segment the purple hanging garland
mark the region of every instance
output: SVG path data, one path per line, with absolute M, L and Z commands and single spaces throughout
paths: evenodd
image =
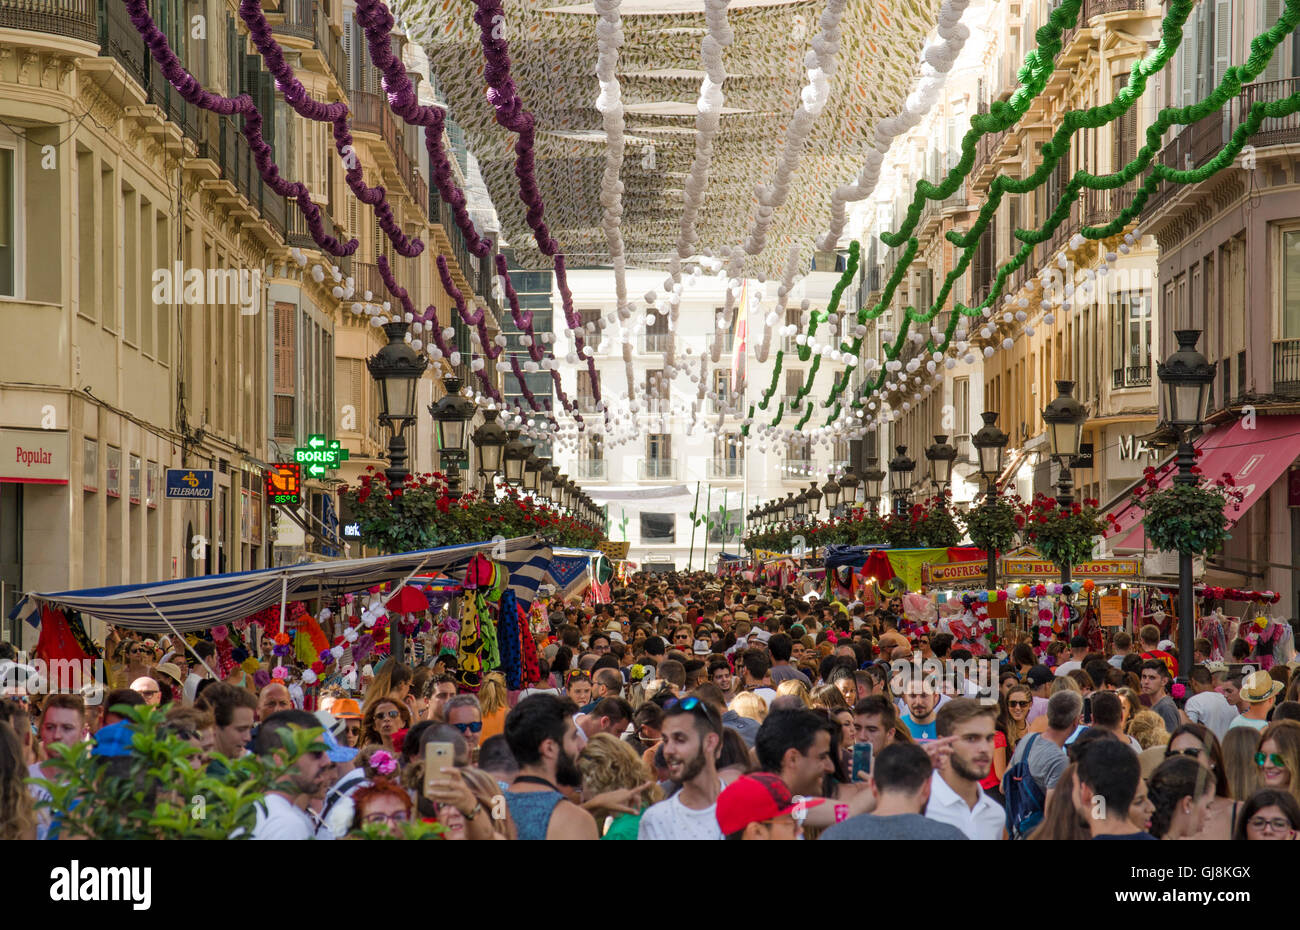
M 405 257 L 416 257 L 424 251 L 424 243 L 421 239 L 405 236 L 397 222 L 382 185 L 369 186 L 364 183 L 364 173 L 354 153 L 349 159 L 345 153 L 353 144 L 347 103 L 324 104 L 311 98 L 285 59 L 282 49 L 274 37 L 262 9 L 260 0 L 241 0 L 239 14 L 249 29 L 251 38 L 287 103 L 300 115 L 313 121 L 332 123 L 336 151 L 345 159 L 347 184 L 359 200 L 373 207 L 381 228 L 389 238 L 397 252 Z
M 336 257 L 352 255 L 360 245 L 356 238 L 344 243 L 326 231 L 320 208 L 312 201 L 309 189 L 301 182 L 291 182 L 283 178 L 261 131 L 263 117 L 247 93 L 231 98 L 205 90 L 197 79 L 184 68 L 150 15 L 146 0 L 124 0 L 128 15 L 164 76 L 175 90 L 190 104 L 222 116 L 242 116 L 241 132 L 247 140 L 260 176 L 277 195 L 294 200 L 305 219 L 314 242 L 324 251 Z

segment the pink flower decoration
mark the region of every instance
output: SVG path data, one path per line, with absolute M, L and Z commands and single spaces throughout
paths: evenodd
M 279 680 L 286 680 L 289 676 L 289 670 L 287 666 L 276 666 L 271 673 L 272 677 Z
M 229 629 L 224 625 L 215 626 L 211 631 L 211 635 L 214 642 L 222 642 L 227 640 L 229 635 Z

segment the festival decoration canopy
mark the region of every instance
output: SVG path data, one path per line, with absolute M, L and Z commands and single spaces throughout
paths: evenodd
M 626 157 L 622 164 L 622 231 L 630 264 L 666 262 L 675 251 L 685 198 L 684 184 L 695 156 L 700 87 L 705 74 L 700 41 L 708 32 L 703 0 L 624 0 L 618 5 L 623 41 L 616 66 L 625 126 Z M 510 3 L 496 27 L 509 46 L 514 84 L 536 121 L 536 175 L 546 206 L 546 221 L 574 265 L 609 263 L 610 252 L 599 219 L 608 134 L 597 101 L 597 6 L 541 0 Z M 794 244 L 810 251 L 830 216 L 829 192 L 856 175 L 873 143 L 876 123 L 898 112 L 917 81 L 918 54 L 939 13 L 939 0 L 846 0 L 839 24 L 839 47 L 825 108 L 817 118 L 784 205 L 777 210 L 763 260 L 774 269 Z M 732 0 L 724 9 L 733 39 L 723 52 L 725 98 L 697 224 L 698 244 L 718 250 L 733 246 L 749 225 L 755 206 L 755 185 L 770 180 L 807 78 L 805 59 L 827 5 L 819 0 Z M 424 40 L 436 80 L 477 159 L 511 245 L 532 249 L 532 238 L 517 197 L 515 134 L 502 129 L 484 95 L 483 49 L 471 2 L 424 4 L 410 0 L 392 6 L 411 35 Z

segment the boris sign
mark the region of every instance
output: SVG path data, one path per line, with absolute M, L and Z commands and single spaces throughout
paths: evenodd
M 327 441 L 323 435 L 310 435 L 308 439 L 307 447 L 299 447 L 294 449 L 294 462 L 304 469 L 309 478 L 324 478 L 327 470 L 338 470 L 342 462 L 348 459 L 349 451 L 343 448 L 338 440 Z
M 2 429 L 0 433 L 0 482 L 47 484 L 67 484 L 69 480 L 69 442 L 67 433 L 49 430 Z

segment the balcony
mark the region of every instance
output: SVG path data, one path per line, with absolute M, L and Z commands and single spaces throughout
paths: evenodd
M 599 413 L 598 403 L 594 396 L 587 394 L 579 394 L 576 399 L 577 408 L 579 412 L 590 414 Z
M 980 178 L 982 170 L 997 158 L 1009 130 L 1004 130 L 999 132 L 983 135 L 978 138 L 975 156 L 970 176 L 973 183 L 975 179 Z
M 785 459 L 780 467 L 781 480 L 805 482 L 814 476 L 815 464 L 811 459 Z
M 638 480 L 644 481 L 649 480 L 675 480 L 678 475 L 677 463 L 676 459 L 656 458 L 646 458 L 638 461 Z
M 346 87 L 347 68 L 346 60 L 340 40 L 332 32 L 327 14 L 318 0 L 282 0 L 279 12 L 285 18 L 272 26 L 273 33 L 298 38 L 311 43 L 311 50 L 319 54 L 321 58 L 320 64 L 329 71 L 341 87 Z M 314 64 L 308 60 L 307 64 L 310 68 Z
M 261 177 L 247 140 L 237 127 L 234 117 L 216 117 L 217 127 L 215 133 L 210 132 L 211 120 L 204 120 L 209 131 L 196 132 L 200 137 L 197 146 L 199 158 L 205 158 L 217 164 L 222 178 L 230 183 L 272 228 L 282 241 L 287 235 L 287 204 L 285 198 L 275 193 Z
M 1087 188 L 1083 190 L 1082 203 L 1080 215 L 1082 226 L 1100 226 L 1112 222 L 1124 208 L 1131 204 L 1138 187 L 1137 182 L 1131 181 L 1118 188 L 1098 190 Z
M 1273 342 L 1273 393 L 1290 397 L 1300 397 L 1300 339 L 1287 339 Z
M 306 220 L 296 202 L 291 202 L 286 199 L 284 203 L 286 212 L 285 225 L 285 241 L 288 246 L 308 250 L 321 251 L 312 236 Z M 344 243 L 356 233 L 345 230 L 326 215 L 322 219 L 328 231 L 332 228 L 332 233 Z M 345 275 L 352 275 L 354 268 L 353 256 L 344 256 L 340 257 L 328 256 L 330 262 L 338 265 Z M 357 294 L 360 295 L 364 289 L 358 280 Z
M 599 459 L 579 459 L 572 464 L 573 477 L 577 479 L 598 480 L 607 480 L 607 460 Z
M 428 186 L 419 172 L 418 163 L 407 153 L 404 134 L 384 95 L 362 91 L 352 91 L 351 98 L 353 115 L 351 128 L 356 132 L 369 133 L 380 137 L 385 143 L 394 168 L 405 184 L 409 195 L 421 206 L 429 200 Z M 478 274 L 478 264 L 474 263 L 474 275 L 465 270 L 467 280 L 474 284 Z
M 725 479 L 741 479 L 744 475 L 744 459 L 725 457 L 721 458 L 713 458 L 709 460 L 708 475 L 710 479 L 720 480 Z
M 99 34 L 95 0 L 0 0 L 0 27 L 62 36 L 80 40 L 93 44 L 97 43 Z
M 1151 383 L 1151 367 L 1149 363 L 1142 365 L 1117 368 L 1113 370 L 1112 387 L 1117 389 L 1149 387 Z
M 391 298 L 383 282 L 376 264 L 369 262 L 358 262 L 354 262 L 354 278 L 356 299 L 364 299 L 365 291 L 371 291 L 372 299 L 380 303 Z
M 791 393 L 783 396 L 779 399 L 784 405 L 785 412 L 789 413 L 795 411 L 801 412 L 809 401 L 809 397 L 805 395 L 800 401 L 797 393 Z
M 715 334 L 709 337 L 708 343 L 710 352 L 711 353 L 716 345 L 722 355 L 733 353 L 735 338 L 734 333 Z
M 638 338 L 638 352 L 643 354 L 652 353 L 661 353 L 667 351 L 672 341 L 672 333 L 643 333 Z

